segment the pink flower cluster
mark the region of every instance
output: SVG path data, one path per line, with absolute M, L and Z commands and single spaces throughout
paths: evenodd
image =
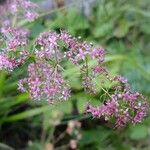
M 36 40 L 33 46 L 33 50 L 27 51 L 26 47 L 28 44 L 28 30 L 16 27 L 11 27 L 11 23 L 14 26 L 14 23 L 6 20 L 4 21 L 1 29 L 1 33 L 2 37 L 0 41 L 2 41 L 0 52 L 0 70 L 4 69 L 11 71 L 16 67 L 26 62 L 29 58 L 31 62 L 28 66 L 27 72 L 27 76 L 19 81 L 18 85 L 18 89 L 23 92 L 29 92 L 31 99 L 36 100 L 46 100 L 51 103 L 56 100 L 62 101 L 63 100 L 67 100 L 70 96 L 71 90 L 69 84 L 63 76 L 64 69 L 62 65 L 63 60 L 72 62 L 75 65 L 79 67 L 82 83 L 82 85 L 86 92 L 97 94 L 98 90 L 96 81 L 98 77 L 102 77 L 105 84 L 105 80 L 111 83 L 112 87 L 110 87 L 111 93 L 103 88 L 102 82 L 100 82 L 101 88 L 105 93 L 108 97 L 102 105 L 98 107 L 95 107 L 89 104 L 86 111 L 96 118 L 104 117 L 107 120 L 116 120 L 115 127 L 120 128 L 124 126 L 130 122 L 133 123 L 140 123 L 146 115 L 148 107 L 148 103 L 145 97 L 138 93 L 132 91 L 127 81 L 124 77 L 120 76 L 111 77 L 110 73 L 107 70 L 104 65 L 105 51 L 103 48 L 95 48 L 90 44 L 78 38 L 73 37 L 68 33 L 62 30 L 60 33 L 48 31 L 40 34 Z M 38 15 L 34 10 L 37 6 L 27 0 L 13 0 L 11 1 L 7 0 L 7 3 L 9 10 L 8 14 L 13 14 L 16 18 L 16 19 L 24 17 L 30 21 L 33 21 Z
M 28 42 L 28 38 L 29 32 L 27 29 L 20 28 L 18 27 L 14 27 L 19 19 L 24 19 L 24 17 L 30 21 L 33 21 L 38 15 L 35 11 L 36 5 L 28 0 L 6 0 L 0 8 L 0 13 L 2 14 L 0 17 L 0 32 L 1 38 L 0 36 L 0 41 L 4 43 L 1 44 L 1 54 L 0 52 L 1 58 L 1 62 L 0 60 L 1 65 L 0 70 L 4 69 L 7 70 L 12 70 L 19 65 L 24 63 L 25 61 L 29 56 L 29 52 L 27 51 L 26 50 L 26 46 Z M 8 11 L 4 11 L 5 9 L 7 10 Z M 1 8 L 5 8 L 4 10 Z M 12 17 L 11 15 L 12 13 Z
M 45 33 L 41 33 L 37 39 L 36 42 L 37 47 L 38 45 L 38 50 L 36 47 L 35 52 L 36 56 L 41 59 L 46 59 L 55 61 L 57 58 L 57 61 L 59 61 L 61 53 L 59 48 L 58 46 L 59 34 L 58 34 L 55 32 L 43 32 Z
M 15 60 L 11 59 L 8 58 L 5 54 L 1 53 L 0 54 L 0 70 L 4 69 L 7 70 L 11 71 L 16 67 L 16 63 Z
M 69 86 L 65 81 L 62 76 L 58 67 L 57 66 L 54 68 L 49 64 L 45 62 L 39 61 L 35 62 L 37 63 L 31 63 L 28 67 L 28 77 L 23 79 L 19 81 L 18 88 L 20 90 L 23 92 L 29 90 L 30 95 L 32 99 L 37 100 L 46 100 L 50 102 L 48 103 L 52 103 L 54 99 L 55 100 L 66 100 L 68 99 L 70 95 L 70 91 Z
M 59 33 L 49 31 L 41 34 L 39 36 L 36 40 L 34 49 L 31 53 L 24 51 L 26 50 L 20 51 L 27 43 L 27 33 L 25 30 L 8 28 L 1 31 L 7 39 L 6 48 L 5 52 L 16 52 L 19 48 L 19 52 L 30 59 L 30 57 L 35 61 L 28 65 L 28 76 L 18 82 L 18 89 L 23 92 L 29 92 L 32 99 L 37 100 L 47 100 L 50 104 L 55 100 L 67 100 L 70 96 L 70 89 L 69 84 L 65 80 L 62 75 L 62 71 L 61 62 L 64 59 L 70 61 L 79 67 L 82 79 L 82 84 L 85 90 L 90 92 L 96 94 L 97 90 L 94 81 L 99 75 L 106 77 L 106 80 L 116 83 L 114 94 L 107 93 L 110 97 L 105 103 L 98 107 L 94 107 L 89 104 L 87 108 L 87 112 L 92 114 L 96 118 L 104 117 L 108 120 L 115 118 L 116 121 L 115 126 L 119 128 L 124 126 L 130 122 L 134 123 L 138 123 L 142 121 L 146 114 L 148 106 L 146 99 L 142 95 L 138 93 L 132 93 L 129 86 L 127 79 L 121 76 L 117 76 L 112 78 L 110 77 L 109 73 L 104 66 L 104 58 L 105 52 L 103 48 L 93 48 L 89 43 L 83 42 L 76 38 L 63 31 Z M 0 54 L 1 59 L 0 68 L 9 69 L 13 69 L 16 65 L 16 61 L 13 61 L 5 55 Z M 95 62 L 91 67 L 88 62 L 92 60 Z
M 5 38 L 4 42 L 6 42 L 6 50 L 9 51 L 16 51 L 17 46 L 18 47 L 22 47 L 26 45 L 28 40 L 29 31 L 26 29 L 17 28 L 13 28 L 8 26 L 9 27 L 3 27 L 1 30 L 1 32 Z
M 1 69 L 12 70 L 16 67 L 24 62 L 27 57 L 27 53 L 28 53 L 25 49 L 26 44 L 27 46 L 28 39 L 28 37 L 27 39 L 29 33 L 28 30 L 19 28 L 14 28 L 7 26 L 2 28 L 1 27 L 1 32 L 2 36 L 1 40 L 3 41 L 3 45 L 0 46 L 2 46 L 0 56 L 1 54 L 1 64 L 4 64 L 0 66 Z
M 29 91 L 31 98 L 36 100 L 47 99 L 50 103 L 54 100 L 67 100 L 70 95 L 70 91 L 69 86 L 63 78 L 62 73 L 61 61 L 64 59 L 69 60 L 80 68 L 80 72 L 82 77 L 82 84 L 85 90 L 95 94 L 97 92 L 95 83 L 94 82 L 95 79 L 99 74 L 107 78 L 105 79 L 115 83 L 116 84 L 114 94 L 109 95 L 111 98 L 107 100 L 105 104 L 103 104 L 99 107 L 88 106 L 87 112 L 92 114 L 95 117 L 99 118 L 103 116 L 107 119 L 116 119 L 116 127 L 122 127 L 130 122 L 134 123 L 138 123 L 142 121 L 146 114 L 148 106 L 146 100 L 141 94 L 135 93 L 130 92 L 130 88 L 126 79 L 122 76 L 118 76 L 111 78 L 108 72 L 104 66 L 104 56 L 105 52 L 103 48 L 93 48 L 89 43 L 83 42 L 76 38 L 63 31 L 59 33 L 49 31 L 44 33 L 40 34 L 36 41 L 34 50 L 33 55 L 35 55 L 35 62 L 29 65 L 28 70 L 28 77 L 20 81 L 19 85 L 19 89 L 24 92 L 25 91 Z M 90 67 L 88 61 L 93 60 L 95 61 L 94 65 L 91 66 Z M 120 93 L 118 95 L 116 91 Z
M 116 120 L 115 125 L 116 128 L 121 128 L 128 124 L 130 122 L 134 124 L 142 122 L 147 113 L 148 109 L 148 104 L 147 99 L 140 94 L 136 92 L 132 92 L 129 90 L 123 89 L 125 90 L 121 92 L 121 91 L 111 95 L 111 99 L 107 100 L 106 103 L 105 103 L 98 107 L 95 107 L 89 104 L 86 111 L 89 113 L 91 113 L 94 118 L 99 118 L 104 117 L 106 121 L 107 120 Z M 127 84 L 126 79 L 120 76 L 119 76 L 119 80 L 121 84 L 123 84 L 121 83 Z M 118 77 L 116 77 L 117 78 L 118 80 Z
M 65 56 L 72 62 L 76 65 L 82 66 L 80 68 L 81 71 L 80 71 L 82 78 L 82 84 L 85 90 L 91 93 L 96 93 L 96 90 L 95 83 L 92 81 L 96 78 L 97 74 L 105 74 L 106 72 L 106 71 L 103 67 L 105 52 L 103 48 L 93 48 L 93 46 L 84 41 L 84 42 L 81 41 L 76 38 L 72 37 L 71 35 L 66 32 L 62 31 L 64 32 L 61 32 L 60 39 L 62 39 L 67 48 L 68 51 L 65 52 Z M 89 60 L 93 60 L 97 61 L 95 65 L 91 67 L 87 64 Z
M 38 15 L 35 10 L 37 7 L 37 5 L 36 5 L 30 1 L 28 0 L 6 0 L 3 5 L 3 6 L 0 7 L 0 13 L 4 16 L 5 14 L 5 16 L 9 14 L 13 15 L 14 16 L 15 16 L 20 19 L 20 18 L 24 19 L 24 18 L 28 20 L 28 21 L 32 21 L 36 19 L 38 16 Z M 1 16 L 0 18 L 7 19 L 5 18 Z
M 53 32 L 49 31 L 50 32 L 45 32 L 40 34 L 35 43 L 35 48 L 32 54 L 34 56 L 35 62 L 29 65 L 28 70 L 28 77 L 24 79 L 19 82 L 19 89 L 24 92 L 25 91 L 29 91 L 31 98 L 34 99 L 40 100 L 41 99 L 46 99 L 51 102 L 52 100 L 57 99 L 62 100 L 60 99 L 67 100 L 70 95 L 70 91 L 68 83 L 63 79 L 62 74 L 62 70 L 61 63 L 62 59 L 69 60 L 80 67 L 83 81 L 83 86 L 86 91 L 90 91 L 91 92 L 96 93 L 94 86 L 93 80 L 91 76 L 93 73 L 93 79 L 95 75 L 94 75 L 91 67 L 90 71 L 88 66 L 86 66 L 88 62 L 84 62 L 88 60 L 86 59 L 97 59 L 97 63 L 101 66 L 103 61 L 104 61 L 104 50 L 101 48 L 93 49 L 91 45 L 84 42 L 79 41 L 78 39 L 73 37 L 66 32 L 63 31 L 60 33 Z M 29 88 L 24 88 L 24 87 L 28 87 Z M 86 73 L 89 72 L 88 74 Z

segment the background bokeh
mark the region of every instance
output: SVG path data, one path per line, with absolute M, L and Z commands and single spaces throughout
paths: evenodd
M 150 150 L 150 116 L 148 115 L 144 121 L 144 122 L 139 125 L 130 125 L 125 128 L 120 130 L 116 130 L 110 127 L 109 123 L 102 120 L 96 120 L 84 113 L 86 104 L 89 100 L 93 103 L 98 104 L 100 98 L 98 97 L 85 94 L 80 84 L 80 79 L 76 73 L 78 69 L 65 62 L 66 72 L 65 70 L 64 75 L 70 82 L 72 90 L 72 97 L 67 101 L 63 103 L 59 103 L 55 106 L 48 106 L 46 102 L 41 101 L 37 102 L 29 100 L 27 93 L 23 94 L 19 93 L 17 89 L 17 83 L 26 73 L 26 64 L 18 68 L 13 72 L 9 74 L 3 71 L 0 72 L 0 150 L 42 150 L 69 149 L 68 143 L 76 136 L 76 132 L 82 136 L 77 143 L 78 147 L 77 149 L 86 150 Z M 54 30 L 58 31 L 62 29 L 66 30 L 76 37 L 80 36 L 83 41 L 85 40 L 91 42 L 95 45 L 103 46 L 106 50 L 106 64 L 109 70 L 115 74 L 120 74 L 128 78 L 129 82 L 134 89 L 142 93 L 149 98 L 150 96 L 150 13 L 150 1 L 148 0 L 92 0 L 42 0 L 33 0 L 39 5 L 40 17 L 35 21 L 31 23 L 28 23 L 23 20 L 17 23 L 18 24 L 31 30 L 30 37 L 31 42 L 28 48 L 32 48 L 32 43 L 37 36 L 43 31 Z M 75 130 L 75 135 L 70 135 L 64 134 L 66 130 L 67 126 L 69 126 L 70 120 L 77 120 L 81 123 L 81 127 Z M 61 135 L 62 135 L 59 140 L 55 140 Z

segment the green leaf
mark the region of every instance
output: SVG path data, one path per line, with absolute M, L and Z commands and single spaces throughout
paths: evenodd
M 135 125 L 137 126 L 133 126 L 132 125 L 131 130 L 129 134 L 130 138 L 134 140 L 139 140 L 147 137 L 148 133 L 148 128 L 144 125 Z
M 97 105 L 95 104 L 100 105 L 101 101 L 100 103 L 100 100 L 98 100 L 90 95 L 90 94 L 82 92 L 79 93 L 79 92 L 76 94 L 72 95 L 71 99 L 74 100 L 74 99 L 77 100 L 77 104 L 79 113 L 85 113 L 85 109 L 88 102 L 90 102 L 92 104 Z
M 5 72 L 0 72 L 0 98 L 2 96 L 4 88 L 4 83 L 6 75 Z
M 4 121 L 10 121 L 8 122 L 13 121 L 15 121 L 27 118 L 37 115 L 46 111 L 51 108 L 49 107 L 51 106 L 43 106 L 43 107 L 31 109 L 32 110 L 27 110 L 27 111 L 16 114 L 11 116 L 5 119 L 7 120 Z
M 117 38 L 121 38 L 125 36 L 126 36 L 127 32 L 128 33 L 131 26 L 131 22 L 130 24 L 127 20 L 123 19 L 121 21 L 120 19 L 118 25 L 114 31 L 114 36 L 119 37 Z
M 108 129 L 107 131 L 104 127 L 97 127 L 97 128 L 86 131 L 83 131 L 82 134 L 82 138 L 80 142 L 81 145 L 89 144 L 94 143 L 98 143 L 99 145 L 103 145 L 106 140 L 111 133 L 111 131 L 110 133 Z
M 37 37 L 44 29 L 44 26 L 41 25 L 41 23 L 34 23 L 31 29 L 31 34 L 29 35 L 33 38 Z
M 101 25 L 98 25 L 95 29 L 93 35 L 94 33 L 94 37 L 99 38 L 99 37 L 103 37 L 111 33 L 113 28 L 113 25 L 110 23 L 106 23 L 108 24 L 105 23 Z
M 140 28 L 143 33 L 146 34 L 150 35 L 150 29 L 149 31 L 150 23 L 150 22 L 146 22 L 148 23 L 142 24 L 141 23 Z
M 18 105 L 26 101 L 27 101 L 28 97 L 28 94 L 24 93 L 26 94 L 22 94 L 17 97 L 11 97 L 5 98 L 0 100 L 0 115 L 2 112 L 2 115 L 5 111 L 6 112 L 10 111 L 13 106 Z
M 63 106 L 61 102 L 57 103 L 54 105 L 47 105 L 49 106 L 45 105 L 40 107 L 29 109 L 31 110 L 26 110 L 26 111 L 15 114 L 11 116 L 9 116 L 5 119 L 4 120 L 0 120 L 2 123 L 2 121 L 5 122 L 3 121 L 7 122 L 11 122 L 20 120 L 35 116 L 45 112 L 48 112 L 50 109 L 52 113 L 53 110 L 58 110 L 63 112 L 64 113 L 70 113 L 71 111 L 71 101 L 68 100 L 68 101 L 63 102 Z

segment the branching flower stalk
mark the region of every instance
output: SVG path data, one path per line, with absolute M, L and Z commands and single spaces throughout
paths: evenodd
M 62 31 L 59 33 L 51 31 L 41 33 L 37 38 L 33 44 L 33 50 L 31 51 L 26 48 L 29 42 L 28 36 L 30 32 L 26 29 L 22 29 L 14 25 L 10 19 L 8 21 L 7 16 L 9 14 L 15 14 L 17 20 L 20 18 L 24 17 L 30 21 L 32 21 L 37 18 L 38 14 L 32 10 L 37 6 L 29 1 L 18 0 L 14 0 L 6 4 L 11 8 L 9 13 L 7 12 L 5 17 L 1 17 L 1 32 L 3 44 L 1 45 L 0 56 L 0 70 L 15 71 L 15 68 L 23 64 L 30 58 L 32 62 L 28 65 L 26 78 L 20 80 L 18 84 L 18 89 L 22 92 L 29 92 L 31 99 L 36 100 L 46 100 L 50 103 L 57 101 L 62 101 L 67 100 L 71 95 L 71 89 L 69 85 L 69 82 L 65 80 L 62 74 L 64 70 L 62 65 L 62 61 L 69 61 L 80 68 L 80 72 L 82 80 L 82 85 L 86 92 L 90 92 L 92 94 L 98 94 L 100 89 L 104 91 L 108 96 L 108 97 L 102 105 L 97 107 L 90 104 L 89 103 L 87 107 L 86 112 L 91 114 L 95 118 L 99 118 L 103 117 L 107 120 L 114 122 L 116 128 L 121 128 L 130 123 L 136 124 L 141 122 L 146 115 L 148 110 L 148 102 L 146 98 L 141 94 L 132 90 L 128 82 L 124 77 L 120 76 L 111 76 L 111 74 L 106 68 L 104 64 L 105 51 L 101 46 L 100 48 L 94 47 L 90 44 L 77 38 L 73 37 L 66 31 Z M 95 83 L 97 78 L 103 77 L 107 82 L 109 82 L 114 85 L 111 88 L 113 93 L 106 90 L 101 85 L 99 90 Z M 92 65 L 89 65 L 90 60 L 96 62 Z

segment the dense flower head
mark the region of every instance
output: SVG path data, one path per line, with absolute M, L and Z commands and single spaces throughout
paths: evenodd
M 66 59 L 70 61 L 74 64 L 79 66 L 81 70 L 81 74 L 83 82 L 82 83 L 84 84 L 82 84 L 86 91 L 88 91 L 91 93 L 96 93 L 93 80 L 95 76 L 102 73 L 106 71 L 105 70 L 103 66 L 103 64 L 105 52 L 103 48 L 93 48 L 92 45 L 84 41 L 83 42 L 79 39 L 71 36 L 68 32 L 62 31 L 60 33 L 49 31 L 47 32 L 41 33 L 37 39 L 35 45 L 36 45 L 34 50 L 35 54 L 38 59 L 42 59 L 49 60 L 53 63 L 59 63 L 63 60 L 61 59 Z M 88 59 L 90 59 L 97 60 L 97 64 L 88 68 L 87 63 L 88 63 Z
M 27 57 L 26 51 L 22 51 L 24 52 L 20 53 L 18 57 L 13 56 L 9 55 L 11 56 L 8 56 L 8 53 L 0 52 L 0 70 L 3 70 L 12 71 L 17 67 L 20 65 L 24 64 L 28 56 Z
M 96 58 L 100 61 L 98 62 L 101 63 L 105 60 L 104 59 L 105 52 L 103 48 L 95 48 L 92 52 L 91 54 L 94 59 Z
M 29 65 L 28 70 L 28 77 L 24 79 L 19 81 L 19 89 L 24 92 L 25 90 L 29 91 L 31 98 L 39 100 L 42 99 L 46 99 L 50 101 L 54 99 L 63 99 L 65 100 L 69 98 L 70 92 L 69 86 L 63 78 L 61 74 L 62 70 L 61 64 L 60 64 L 63 59 L 68 60 L 75 64 L 79 66 L 82 79 L 82 84 L 86 92 L 87 91 L 96 94 L 95 84 L 92 80 L 97 76 L 93 72 L 93 68 L 101 67 L 100 71 L 96 71 L 99 74 L 103 73 L 105 69 L 102 69 L 102 62 L 104 59 L 104 49 L 101 48 L 93 49 L 91 45 L 86 42 L 82 42 L 77 38 L 73 37 L 66 32 L 62 30 L 60 33 L 49 31 L 40 34 L 35 43 L 35 48 L 32 55 L 35 55 L 35 62 Z M 89 69 L 87 65 L 88 63 L 88 59 L 92 59 L 97 60 L 96 65 L 92 66 Z M 28 87 L 27 89 L 23 87 Z
M 98 59 L 100 63 L 104 61 L 104 58 L 105 52 L 103 48 L 97 48 L 93 49 L 93 47 L 89 44 L 87 42 L 83 42 L 81 41 L 77 38 L 73 37 L 68 33 L 64 31 L 62 31 L 59 33 L 58 33 L 50 31 L 49 32 L 45 32 L 40 34 L 36 41 L 36 45 L 40 46 L 40 49 L 37 48 L 36 50 L 37 56 L 42 57 L 46 57 L 47 59 L 48 55 L 50 60 L 55 54 L 56 52 L 59 57 L 61 52 L 61 54 L 62 58 L 66 57 L 67 58 L 75 64 L 79 64 L 89 56 L 93 59 Z M 62 49 L 65 48 L 65 49 L 64 53 L 61 49 Z M 60 44 L 63 43 L 63 46 Z M 50 57 L 51 55 L 52 57 Z
M 37 57 L 51 60 L 56 60 L 57 58 L 57 62 L 60 58 L 61 60 L 61 55 L 60 50 L 58 46 L 59 34 L 58 34 L 55 32 L 45 32 L 41 34 L 40 34 L 36 41 L 36 44 L 38 48 L 35 49 L 35 53 Z
M 63 41 L 66 46 L 66 49 L 69 50 L 65 52 L 65 56 L 72 62 L 75 64 L 79 64 L 80 62 L 85 60 L 87 56 L 91 54 L 92 48 L 92 46 L 86 42 L 85 41 L 83 42 L 78 39 L 78 38 L 73 37 L 68 33 L 64 31 L 62 31 L 60 35 L 60 39 Z
M 15 60 L 13 59 L 9 59 L 5 54 L 1 53 L 0 54 L 0 70 L 4 70 L 3 69 L 5 70 L 12 71 L 16 66 L 17 65 Z
M 105 116 L 106 121 L 107 120 L 109 116 L 113 116 L 114 114 L 118 112 L 118 102 L 114 100 L 109 100 L 105 103 L 107 104 L 103 104 L 99 107 L 94 107 L 89 104 L 87 107 L 87 112 L 92 114 L 94 116 L 92 117 L 99 118 L 102 116 Z
M 61 59 L 65 57 L 69 59 L 71 61 L 76 64 L 80 62 L 82 60 L 84 60 L 87 55 L 90 54 L 90 45 L 84 42 L 84 43 L 77 41 L 79 40 L 75 38 L 70 35 L 66 32 L 62 31 L 59 35 L 59 33 L 48 31 L 50 32 L 45 32 L 41 34 L 40 35 L 37 40 L 36 43 L 36 44 L 40 46 L 40 49 L 37 49 L 36 53 L 38 54 L 36 55 L 42 58 L 44 57 L 48 59 L 52 59 L 53 58 L 57 55 L 57 59 Z M 64 53 L 61 49 L 62 49 L 65 48 L 65 49 Z M 61 43 L 62 41 L 63 45 L 62 47 Z
M 2 36 L 6 39 L 3 41 L 6 41 L 6 50 L 9 51 L 14 50 L 15 52 L 17 47 L 22 47 L 26 45 L 28 40 L 29 31 L 26 29 L 18 28 L 14 28 L 9 26 L 7 27 L 8 26 L 4 27 L 1 29 L 1 33 L 4 35 Z
M 8 67 L 7 68 L 12 68 L 7 70 L 13 70 L 13 69 L 21 64 L 23 64 L 28 56 L 29 52 L 26 50 L 27 42 L 28 44 L 28 39 L 29 31 L 25 29 L 21 28 L 18 28 L 10 27 L 8 22 L 7 24 L 6 22 L 6 26 L 1 28 L 1 35 L 0 40 L 4 43 L 1 46 L 1 57 L 4 59 L 1 59 L 1 64 L 3 64 L 1 68 L 5 68 L 6 69 L 6 66 L 10 66 Z M 4 60 L 5 57 L 5 62 Z
M 1 19 L 5 19 L 7 18 L 2 16 L 9 16 L 11 14 L 13 16 L 15 16 L 20 19 L 24 19 L 24 18 L 28 20 L 28 21 L 32 21 L 38 17 L 38 15 L 35 10 L 38 7 L 35 4 L 28 0 L 7 0 L 2 4 L 4 5 L 0 6 L 0 13 L 3 15 L 0 17 Z
M 45 62 L 46 63 L 39 61 L 35 63 L 31 63 L 28 67 L 28 77 L 24 79 L 20 80 L 18 89 L 22 91 L 23 92 L 29 90 L 30 95 L 32 99 L 37 100 L 45 99 L 46 100 L 50 102 L 51 102 L 54 100 L 66 100 L 68 99 L 70 95 L 70 91 L 69 86 L 65 80 L 63 78 L 57 66 L 55 68 L 49 64 Z
M 107 100 L 106 103 L 101 105 L 102 106 L 97 107 L 91 106 L 93 105 L 88 104 L 86 112 L 91 113 L 94 118 L 98 118 L 103 117 L 107 120 L 111 120 L 115 119 L 116 120 L 115 125 L 116 128 L 121 128 L 128 124 L 128 123 L 132 123 L 134 124 L 142 122 L 147 113 L 148 109 L 148 105 L 149 107 L 147 100 L 140 94 L 129 91 L 127 92 L 118 93 L 111 95 L 111 100 Z

